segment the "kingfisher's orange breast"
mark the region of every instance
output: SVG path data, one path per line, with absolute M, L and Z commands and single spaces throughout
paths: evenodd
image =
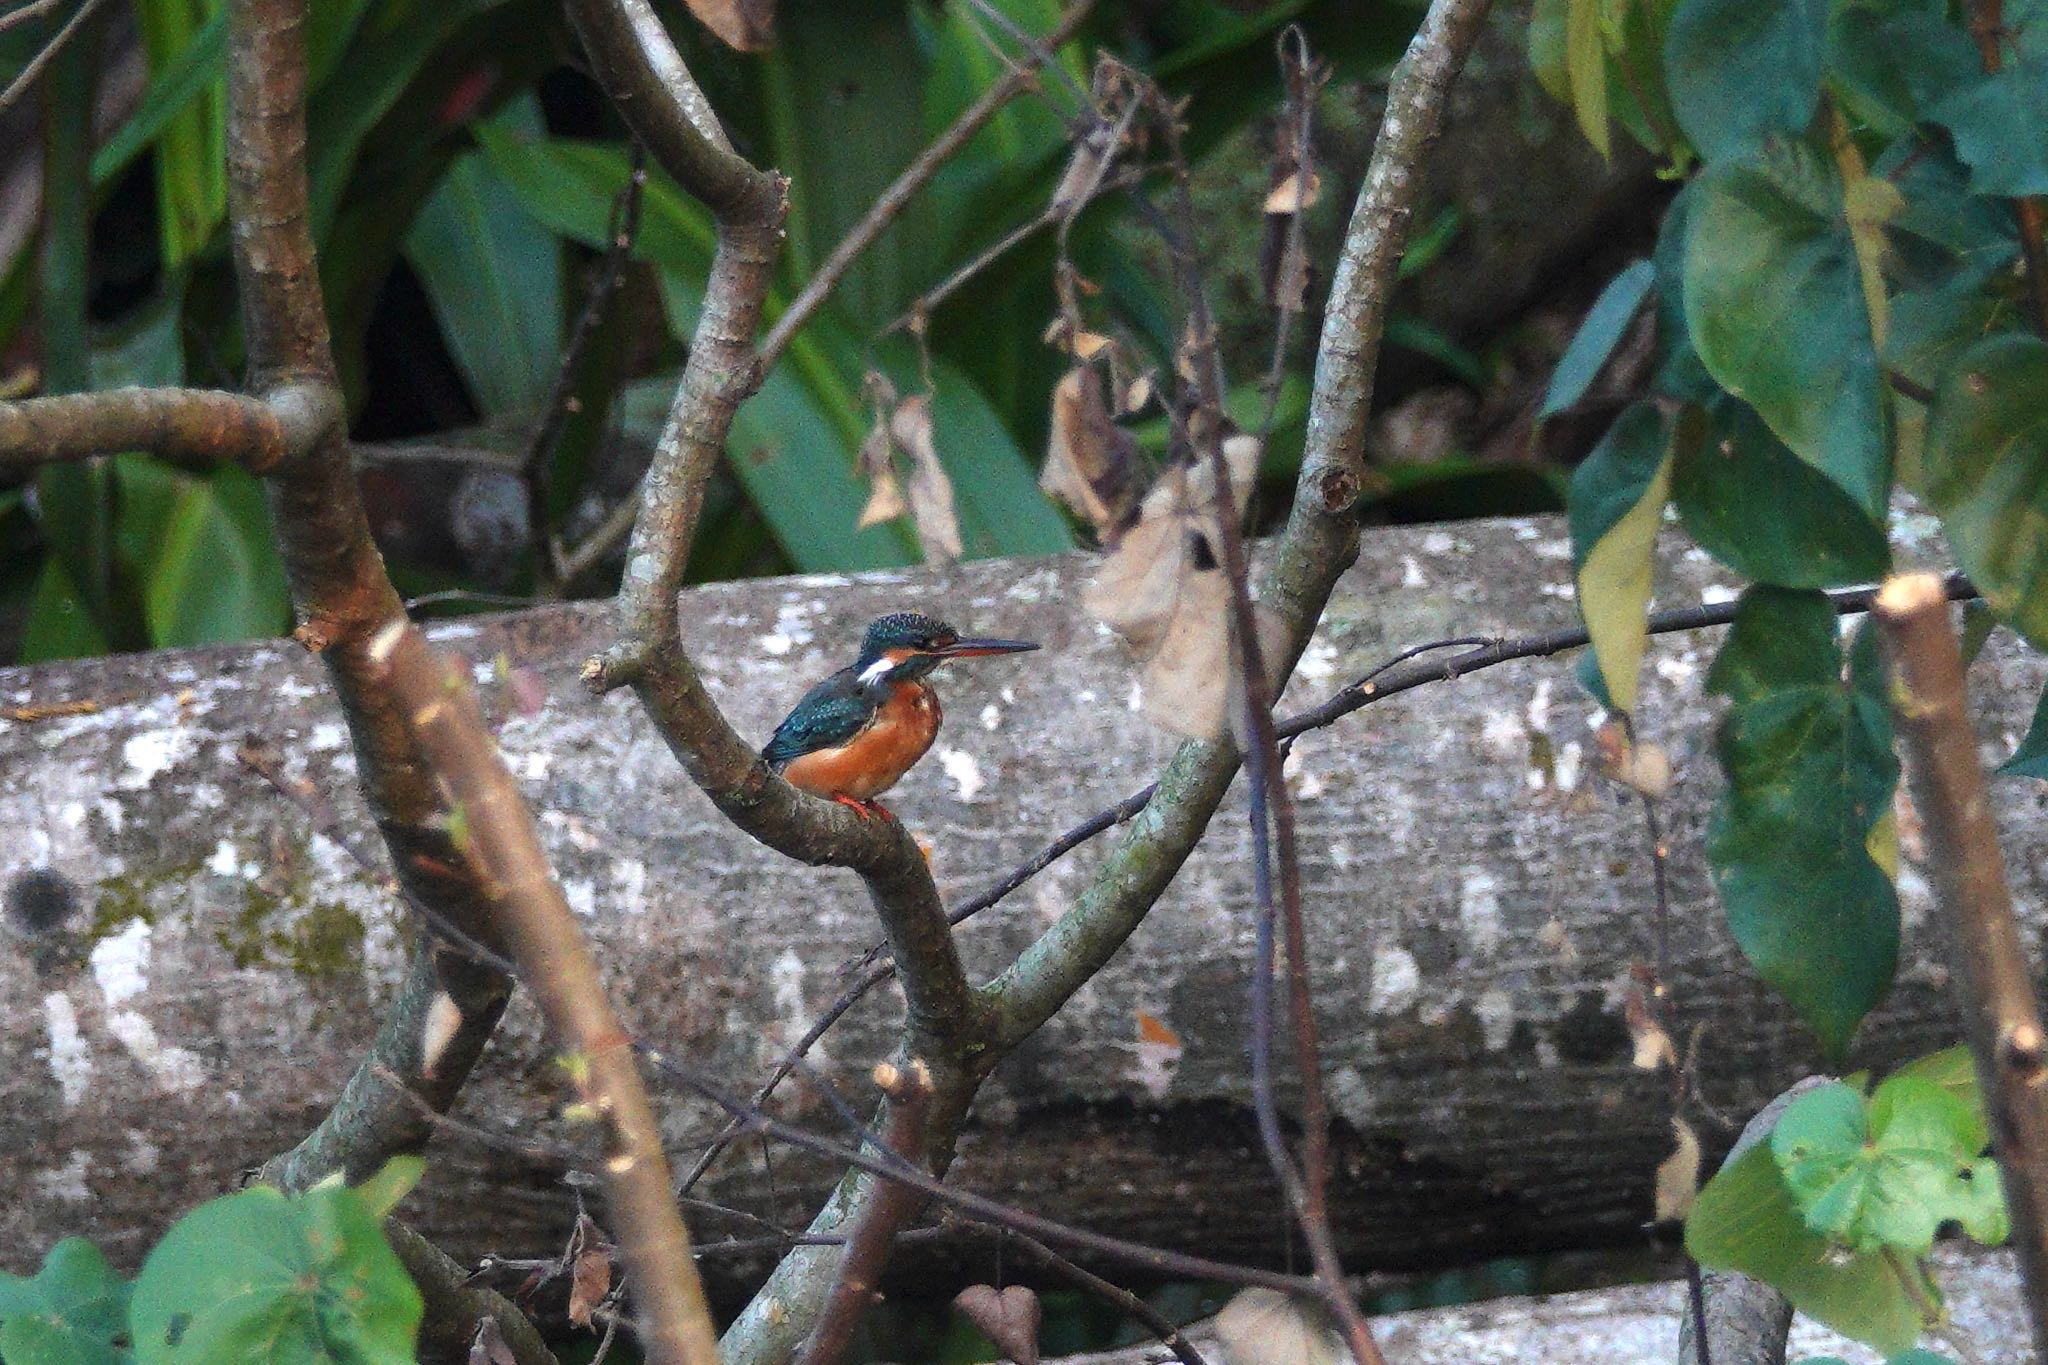
M 873 720 L 843 745 L 805 754 L 789 762 L 781 771 L 785 779 L 802 789 L 824 796 L 842 795 L 865 801 L 890 788 L 931 748 L 940 727 L 943 714 L 935 691 L 921 680 L 893 683 L 890 697 L 877 710 Z

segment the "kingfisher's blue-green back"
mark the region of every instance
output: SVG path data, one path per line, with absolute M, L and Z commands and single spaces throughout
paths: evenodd
M 870 722 L 882 699 L 881 690 L 862 685 L 856 666 L 841 669 L 812 688 L 780 724 L 762 752 L 765 760 L 777 769 L 802 755 L 844 744 Z

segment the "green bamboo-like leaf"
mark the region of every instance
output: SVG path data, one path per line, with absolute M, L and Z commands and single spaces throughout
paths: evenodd
M 1625 712 L 1634 708 L 1638 672 L 1647 636 L 1646 611 L 1651 589 L 1652 551 L 1670 483 L 1670 438 L 1663 419 L 1653 405 L 1640 401 L 1625 410 L 1573 476 L 1568 503 L 1578 601 L 1609 696 Z
M 1578 402 L 1608 361 L 1655 281 L 1655 267 L 1649 260 L 1638 260 L 1616 275 L 1602 291 L 1558 363 L 1538 414 L 1538 421 L 1568 409 Z
M 94 154 L 89 169 L 94 186 L 107 186 L 203 93 L 219 86 L 227 45 L 228 14 L 223 7 L 162 63 L 153 65 L 151 80 L 134 112 Z
M 2009 64 L 1996 73 L 1982 74 L 1935 105 L 1928 116 L 1951 131 L 1959 157 L 1971 168 L 1970 186 L 1975 193 L 1990 197 L 2019 197 L 2048 193 L 2048 56 Z
M 50 1249 L 38 1274 L 30 1279 L 0 1273 L 0 1356 L 11 1365 L 127 1365 L 134 1358 L 124 1345 L 128 1329 L 129 1285 L 115 1274 L 98 1248 L 80 1237 L 66 1237 Z
M 1829 6 L 1826 0 L 1789 0 L 1760 4 L 1750 0 L 1682 0 L 1673 16 L 1665 51 L 1666 72 L 1674 113 L 1689 142 L 1709 164 L 1738 156 L 1773 136 L 1798 137 L 1813 120 L 1821 93 L 1822 53 Z
M 1845 677 L 1833 609 L 1819 593 L 1762 587 L 1745 592 L 1733 627 L 1707 685 L 1733 702 L 1717 739 L 1727 786 L 1710 820 L 1706 844 L 1710 866 L 1738 945 L 1765 980 L 1787 998 L 1813 1028 L 1830 1054 L 1841 1054 L 1856 1026 L 1887 992 L 1895 970 L 1899 935 L 1898 903 L 1890 878 L 1873 856 L 1874 832 L 1888 814 L 1898 771 L 1873 637 L 1864 633 Z
M 226 104 L 224 78 L 216 71 L 200 82 L 192 97 L 165 117 L 154 141 L 159 226 L 163 263 L 174 269 L 207 244 L 226 209 Z M 225 7 L 216 0 L 144 0 L 135 7 L 143 43 L 153 77 L 173 73 L 187 49 L 201 47 L 211 20 Z
M 1875 521 L 1884 517 L 1891 481 L 1889 444 L 1876 355 L 1852 236 L 1842 210 L 1841 180 L 1824 156 L 1806 144 L 1777 144 L 1740 161 L 1711 164 L 1702 176 L 1691 207 L 1684 275 L 1685 309 L 1693 344 L 1709 372 L 1727 391 L 1749 402 L 1791 450 L 1838 484 Z
M 1889 569 L 1890 557 L 1885 531 L 1828 478 L 1792 454 L 1746 404 L 1722 394 L 1702 409 L 1693 408 L 1679 425 L 1671 498 L 1689 534 L 1719 561 L 1753 581 L 1794 588 L 1818 588 L 1878 579 Z
M 559 234 L 601 251 L 607 244 L 612 205 L 630 173 L 629 157 L 621 145 L 561 138 L 521 138 L 508 129 L 483 122 L 472 129 L 485 159 L 529 215 Z M 669 272 L 701 280 L 708 271 L 717 236 L 710 215 L 663 173 L 650 166 L 643 194 L 642 221 L 636 240 L 636 254 Z
M 268 509 L 259 483 L 245 472 L 227 467 L 204 477 L 174 470 L 142 455 L 126 455 L 114 462 L 122 511 L 115 535 L 128 580 L 141 585 L 142 611 L 152 647 L 167 647 L 226 642 L 277 635 L 289 621 L 289 597 L 282 566 L 274 547 Z
M 1727 1164 L 1706 1183 L 1686 1223 L 1685 1248 L 1704 1269 L 1741 1272 L 1776 1287 L 1803 1314 L 1847 1336 L 1891 1353 L 1909 1348 L 1926 1324 L 1889 1260 L 1877 1254 L 1843 1254 L 1806 1226 L 1781 1175 L 1769 1144 L 1761 1141 Z
M 1565 27 L 1565 67 L 1573 110 L 1584 136 L 1604 158 L 1610 154 L 1611 146 L 1607 85 L 1608 61 L 1601 21 L 1602 0 L 1566 0 Z
M 2014 332 L 1991 336 L 1970 347 L 1954 364 L 1929 409 L 1923 461 L 1924 492 L 1941 516 L 1956 559 L 2001 617 L 2038 647 L 2048 647 L 2048 344 L 2031 335 Z
M 136 1354 L 142 1365 L 207 1365 L 258 1360 L 286 1365 L 412 1365 L 414 1339 L 423 1313 L 419 1293 L 386 1242 L 377 1219 L 351 1190 L 329 1185 L 293 1198 L 268 1187 L 255 1187 L 202 1205 L 181 1219 L 148 1255 L 135 1286 L 131 1317 Z
M 555 235 L 521 210 L 519 198 L 482 157 L 473 153 L 457 158 L 414 222 L 404 249 L 428 296 L 443 337 L 478 406 L 486 417 L 539 407 L 556 381 L 564 304 L 561 254 Z

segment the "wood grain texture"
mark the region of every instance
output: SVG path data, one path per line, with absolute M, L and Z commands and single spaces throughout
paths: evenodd
M 282 643 L 0 671 L 0 707 L 99 699 L 101 711 L 0 725 L 0 1188 L 0 1263 L 19 1270 L 60 1234 L 86 1232 L 130 1265 L 173 1215 L 304 1134 L 350 1072 L 405 964 L 403 914 L 232 756 L 250 732 L 274 741 L 367 833 L 342 728 L 316 661 Z M 1508 666 L 1387 701 L 1302 741 L 1293 760 L 1319 1007 L 1336 1119 L 1333 1207 L 1349 1265 L 1412 1266 L 1537 1248 L 1637 1241 L 1667 1137 L 1660 1080 L 1631 1071 L 1621 1000 L 1630 962 L 1652 951 L 1651 898 L 1640 811 L 1590 778 L 1591 712 L 1564 659 Z M 563 880 L 631 1028 L 747 1088 L 841 987 L 840 966 L 878 937 L 859 879 L 782 860 L 733 830 L 690 785 L 627 696 L 592 702 L 576 682 L 583 658 L 612 640 L 605 606 L 559 607 L 442 627 L 436 639 L 470 658 Z M 1285 1227 L 1250 1125 L 1243 1054 L 1250 862 L 1241 813 L 1226 813 L 1129 947 L 991 1080 L 966 1134 L 956 1178 L 1042 1212 L 1216 1256 L 1280 1261 Z M 809 682 L 850 659 L 863 623 L 887 610 L 926 608 L 982 631 L 1044 640 L 1028 667 L 960 669 L 947 679 L 949 726 L 890 804 L 925 841 L 948 902 L 962 900 L 1059 831 L 1151 779 L 1171 742 L 1143 726 L 1129 660 L 1077 607 L 1089 561 L 1078 557 L 865 576 L 775 580 L 691 590 L 682 605 L 685 639 L 741 732 L 762 738 Z M 1717 781 L 1702 680 L 1714 637 L 1652 641 L 1641 720 L 1672 751 L 1673 958 L 1678 1019 L 1699 1035 L 1701 1100 L 1728 1121 L 1709 1146 L 1818 1059 L 1809 1036 L 1738 960 L 1699 852 Z M 1439 636 L 1548 628 L 1570 621 L 1568 549 L 1560 523 L 1528 520 L 1370 533 L 1282 709 L 1311 704 L 1399 649 Z M 559 1157 L 446 1135 L 409 1213 L 459 1254 L 528 1254 L 560 1245 L 574 1217 Z M 528 1001 L 517 1000 L 457 1116 L 500 1139 L 547 1148 L 583 1140 L 548 1111 L 565 1093 Z M 1909 856 L 1902 980 L 1859 1039 L 1853 1063 L 1880 1065 L 1957 1039 L 1944 970 L 1921 925 L 1931 895 Z M 961 931 L 970 970 L 991 974 L 1063 908 L 1102 850 L 1090 845 Z M 738 1148 L 699 1192 L 800 1225 L 825 1187 L 823 1171 Z M 2043 785 L 2004 780 L 1993 789 L 2029 944 L 2048 920 Z M 2047 670 L 2001 633 L 1971 675 L 1987 749 L 1998 757 L 2023 728 Z M 895 997 L 878 997 L 827 1039 L 824 1068 L 851 1091 L 891 1046 Z M 1667 532 L 1658 605 L 1694 603 L 1732 582 Z M 718 1126 L 706 1110 L 657 1095 L 677 1159 Z M 545 695 L 530 715 L 494 680 L 499 654 Z M 946 1273 L 945 1253 L 923 1248 L 900 1263 L 907 1275 Z M 1140 1046 L 1141 1012 L 1170 1028 L 1182 1047 Z M 799 1087 L 788 1112 L 824 1126 L 835 1120 Z M 760 1229 L 694 1215 L 700 1241 Z

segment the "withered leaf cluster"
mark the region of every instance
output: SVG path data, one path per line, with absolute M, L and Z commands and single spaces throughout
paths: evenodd
M 869 482 L 870 496 L 858 519 L 858 527 L 865 528 L 909 514 L 927 563 L 940 566 L 958 560 L 964 551 L 951 482 L 937 454 L 935 428 L 929 394 L 913 394 L 899 400 L 892 385 L 879 374 L 869 374 L 867 386 L 875 401 L 876 418 L 859 452 L 859 472 Z M 909 462 L 907 481 L 898 474 L 898 453 Z

